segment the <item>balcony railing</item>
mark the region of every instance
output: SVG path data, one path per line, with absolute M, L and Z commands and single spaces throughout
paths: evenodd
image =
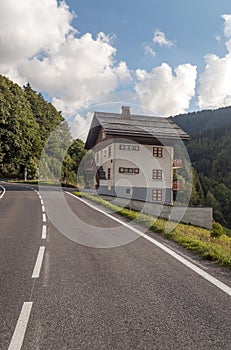
M 181 159 L 176 159 L 174 160 L 173 161 L 173 167 L 174 169 L 178 169 L 182 168 L 183 164 L 183 163 Z
M 182 186 L 182 182 L 178 180 L 174 180 L 176 181 L 173 181 L 173 190 L 177 191 L 181 191 L 183 189 Z

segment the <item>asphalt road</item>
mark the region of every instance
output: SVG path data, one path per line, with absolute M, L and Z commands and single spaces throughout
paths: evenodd
M 7 191 L 0 200 L 0 349 L 19 350 L 63 350 L 90 349 L 149 349 L 198 350 L 202 349 L 231 350 L 231 311 L 230 296 L 223 290 L 219 288 L 145 238 L 137 236 L 133 231 L 67 194 L 63 194 L 71 212 L 60 205 L 56 191 L 41 189 L 41 196 L 28 186 L 2 183 Z M 212 265 L 199 263 L 195 259 L 195 263 L 230 287 L 230 274 L 214 269 Z M 162 243 L 176 251 L 176 245 L 163 241 Z M 151 237 L 162 240 L 151 233 L 147 233 Z M 185 253 L 180 249 L 179 254 Z

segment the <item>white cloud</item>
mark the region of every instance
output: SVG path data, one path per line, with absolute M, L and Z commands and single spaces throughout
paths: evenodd
M 174 75 L 171 68 L 168 64 L 164 63 L 160 66 L 155 68 L 149 73 L 144 70 L 136 70 L 138 81 L 136 84 L 135 89 L 139 97 L 141 104 L 152 110 L 156 113 L 163 116 L 175 115 L 177 114 L 186 112 L 189 106 L 190 101 L 195 93 L 195 85 L 197 73 L 196 72 L 196 67 L 189 64 L 184 64 L 180 65 L 174 70 L 175 74 Z
M 78 38 L 72 37 L 67 39 L 65 43 L 60 46 L 58 50 L 48 57 L 42 59 L 34 58 L 25 62 L 18 67 L 22 75 L 28 77 L 32 85 L 47 92 L 50 96 L 54 96 L 53 101 L 56 106 L 62 107 L 63 112 L 67 114 L 72 114 L 78 109 L 103 100 L 109 94 L 116 89 L 118 85 L 130 79 L 130 74 L 125 62 L 121 62 L 117 65 L 114 65 L 114 56 L 117 50 L 109 44 L 101 33 L 95 40 L 89 32 Z
M 84 141 L 86 140 L 87 136 L 91 123 L 93 116 L 93 112 L 88 112 L 86 118 L 85 118 L 80 114 L 79 113 L 75 115 L 72 119 L 68 121 L 68 123 L 72 132 L 72 135 L 74 139 L 79 138 L 83 140 Z
M 77 36 L 77 31 L 70 25 L 74 15 L 63 1 L 59 5 L 56 0 L 41 0 L 36 2 L 29 0 L 8 0 L 0 3 L 0 43 L 1 47 L 0 58 L 0 71 L 18 83 L 23 84 L 29 81 L 35 89 L 43 91 L 49 96 L 58 109 L 63 111 L 64 115 L 75 114 L 78 109 L 103 100 L 120 86 L 125 84 L 131 80 L 130 73 L 125 62 L 115 63 L 116 50 L 111 43 L 113 36 L 100 33 L 94 39 L 90 33 Z
M 41 50 L 52 51 L 65 41 L 65 36 L 71 32 L 75 32 L 70 23 L 73 17 L 64 1 L 59 6 L 55 0 L 41 0 L 37 1 L 23 0 L 9 0 L 0 2 L 0 62 L 5 64 L 10 63 L 17 62 L 22 59 L 38 54 Z
M 160 31 L 161 30 L 156 30 L 154 33 L 153 42 L 159 44 L 161 46 L 165 46 L 170 47 L 174 45 L 174 42 L 170 40 L 167 39 L 164 32 Z
M 149 54 L 154 57 L 156 56 L 156 53 L 149 44 L 146 44 L 145 47 L 145 54 Z
M 224 15 L 223 18 L 225 22 L 224 25 L 224 33 L 227 39 L 226 45 L 228 52 L 224 57 L 220 57 L 214 54 L 208 54 L 205 58 L 206 65 L 204 70 L 200 77 L 200 84 L 199 89 L 198 104 L 200 108 L 218 108 L 231 105 L 231 86 L 230 82 L 231 72 L 231 15 Z

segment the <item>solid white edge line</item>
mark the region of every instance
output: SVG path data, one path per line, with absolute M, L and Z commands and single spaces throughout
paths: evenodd
M 47 214 L 43 213 L 43 222 L 46 222 L 46 215 Z
M 33 303 L 31 302 L 24 302 L 15 328 L 8 350 L 20 350 L 22 346 L 24 339 L 30 315 L 32 308 Z
M 38 255 L 37 258 L 34 269 L 32 274 L 32 278 L 39 278 L 41 268 L 42 264 L 45 251 L 45 246 L 41 246 L 39 249 Z
M 78 197 L 69 192 L 66 191 L 64 192 L 84 203 L 90 207 L 105 215 L 110 218 L 128 228 L 152 243 L 157 246 L 164 251 L 189 268 L 202 277 L 217 287 L 230 296 L 231 296 L 231 288 L 211 275 L 206 272 L 178 254 L 163 244 L 152 238 L 146 234 L 143 233 L 139 230 L 133 227 L 117 218 L 116 218 L 102 210 L 87 202 L 81 198 Z
M 42 239 L 46 240 L 44 239 L 46 239 L 46 235 L 47 229 L 46 225 L 43 225 L 42 230 Z
M 3 191 L 0 196 L 0 199 L 3 197 L 6 191 L 6 190 L 1 184 L 0 186 L 3 190 Z

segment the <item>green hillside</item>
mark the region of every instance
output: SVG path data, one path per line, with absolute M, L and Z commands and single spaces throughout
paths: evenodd
M 231 130 L 231 107 L 227 107 L 214 110 L 204 110 L 199 112 L 195 112 L 186 114 L 176 115 L 173 119 L 182 129 L 189 133 L 191 137 L 198 136 L 202 134 L 208 130 L 213 130 L 218 128 L 227 127 L 227 129 Z
M 205 111 L 194 113 L 190 113 L 186 115 L 180 115 L 173 118 L 177 124 L 190 134 L 191 140 L 186 144 L 192 164 L 196 171 L 196 180 L 201 192 L 199 202 L 194 204 L 208 205 L 214 207 L 214 215 L 216 220 L 226 226 L 231 227 L 231 106 L 213 111 Z

